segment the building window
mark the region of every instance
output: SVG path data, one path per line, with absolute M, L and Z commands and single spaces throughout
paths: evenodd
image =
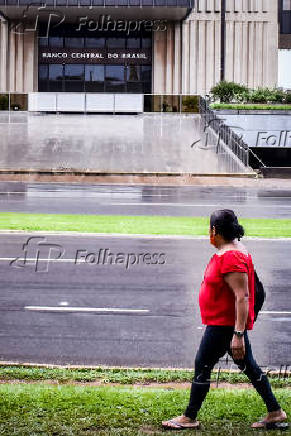
M 55 48 L 63 48 L 64 44 L 63 39 L 63 37 L 49 37 L 49 46 Z
M 105 46 L 105 38 L 98 38 L 89 37 L 85 38 L 85 47 L 88 48 L 104 48 Z
M 84 38 L 80 37 L 66 37 L 65 40 L 65 47 L 70 48 L 83 48 L 84 46 Z
M 282 0 L 281 7 L 281 34 L 291 34 L 291 0 Z
M 39 62 L 39 91 L 48 92 L 66 92 L 139 93 L 151 93 L 152 83 L 151 49 L 152 45 L 152 38 L 148 33 L 138 32 L 128 35 L 124 32 L 95 32 L 83 31 L 79 35 L 71 25 L 66 25 L 63 29 L 55 28 L 48 38 L 39 38 L 40 58 L 44 60 Z M 146 61 L 137 56 L 142 52 L 146 53 L 148 57 Z M 111 52 L 111 57 L 106 55 Z
M 104 92 L 105 69 L 104 65 L 85 65 L 85 91 L 88 92 Z
M 112 48 L 125 48 L 125 38 L 108 38 L 107 41 L 107 47 L 111 49 Z

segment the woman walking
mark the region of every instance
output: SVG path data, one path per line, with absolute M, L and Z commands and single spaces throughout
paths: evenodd
M 266 405 L 268 412 L 267 416 L 262 420 L 253 424 L 251 428 L 265 428 L 286 421 L 287 416 L 278 403 L 272 391 L 267 377 L 262 371 L 254 359 L 247 332 L 253 329 L 255 315 L 254 310 L 254 294 L 255 290 L 254 269 L 252 258 L 240 240 L 244 235 L 244 230 L 233 211 L 229 210 L 218 210 L 211 215 L 210 222 L 210 243 L 215 246 L 218 251 L 211 259 L 206 269 L 199 295 L 199 300 L 202 322 L 207 326 L 195 359 L 195 376 L 192 383 L 189 405 L 183 415 L 161 423 L 165 429 L 178 430 L 199 428 L 200 423 L 195 419 L 210 388 L 210 378 L 211 372 L 216 363 L 228 352 L 240 369 L 246 374 Z

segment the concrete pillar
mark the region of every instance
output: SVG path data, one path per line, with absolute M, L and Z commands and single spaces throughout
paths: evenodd
M 249 62 L 248 67 L 248 86 L 252 88 L 254 87 L 254 41 L 255 35 L 254 28 L 254 24 L 253 22 L 249 22 L 248 29 L 248 33 L 249 49 L 248 58 Z
M 173 48 L 174 40 L 173 29 L 173 25 L 171 24 L 172 25 L 168 25 L 167 31 L 166 42 L 166 70 L 165 68 L 166 76 L 165 80 L 166 84 L 166 93 L 168 94 L 172 94 L 173 92 L 173 71 L 174 57 Z
M 205 92 L 207 93 L 212 87 L 215 82 L 215 25 L 214 21 L 206 21 L 206 36 L 205 34 L 206 42 L 206 83 Z
M 158 31 L 160 32 L 154 32 L 153 63 L 153 93 L 165 93 L 165 70 L 166 48 L 166 32 Z
M 190 55 L 189 28 L 189 22 L 184 22 L 182 26 L 182 37 L 183 41 L 182 52 L 182 93 L 187 94 L 189 93 L 189 60 Z
M 5 20 L 0 19 L 0 91 L 7 91 L 8 77 L 8 22 Z
M 174 32 L 174 63 L 173 67 L 174 71 L 173 76 L 173 93 L 176 94 L 180 94 L 181 92 L 181 27 L 180 23 L 175 23 Z
M 197 83 L 198 79 L 197 74 L 197 69 L 198 47 L 198 22 L 196 21 L 190 21 L 190 42 L 189 40 L 190 46 L 190 76 L 189 78 L 190 82 L 189 87 L 189 91 L 192 95 L 197 93 Z
M 34 65 L 34 53 L 35 37 L 34 32 L 26 32 L 24 35 L 24 54 L 23 58 L 24 70 L 24 88 L 25 92 L 30 92 L 34 90 L 34 76 L 35 72 Z
M 198 34 L 199 32 L 199 37 L 198 44 L 199 42 L 198 59 L 198 81 L 197 92 L 202 95 L 204 95 L 207 93 L 206 86 L 206 31 L 206 21 L 204 20 L 199 22 L 199 27 Z
M 15 78 L 16 80 L 16 36 L 14 31 L 10 31 L 9 34 L 9 86 L 8 88 L 10 92 L 14 92 L 16 89 Z
M 24 35 L 23 31 L 22 26 L 19 26 L 18 31 L 16 35 L 16 91 L 19 92 L 24 92 L 24 64 L 23 66 L 24 60 Z

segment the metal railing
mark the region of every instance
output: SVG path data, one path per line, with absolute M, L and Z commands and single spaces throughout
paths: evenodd
M 232 128 L 225 124 L 223 119 L 219 118 L 214 111 L 210 108 L 208 103 L 205 98 L 200 98 L 200 112 L 204 130 L 205 131 L 208 129 L 212 130 L 217 136 L 216 151 L 217 155 L 221 151 L 221 147 L 225 147 L 235 156 L 241 161 L 246 168 L 250 166 L 250 155 L 252 155 L 252 160 L 258 161 L 259 167 L 265 167 L 264 163 L 261 160 L 245 142 L 241 136 L 234 132 Z

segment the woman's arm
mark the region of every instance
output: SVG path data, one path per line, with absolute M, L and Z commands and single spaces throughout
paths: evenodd
M 236 314 L 235 321 L 235 330 L 239 331 L 243 331 L 245 330 L 248 317 L 249 305 L 248 275 L 246 273 L 234 272 L 226 274 L 224 278 L 226 282 L 232 290 L 234 292 L 236 304 L 235 307 Z M 239 360 L 243 359 L 245 354 L 245 348 L 244 339 L 234 335 L 231 346 L 234 360 Z

